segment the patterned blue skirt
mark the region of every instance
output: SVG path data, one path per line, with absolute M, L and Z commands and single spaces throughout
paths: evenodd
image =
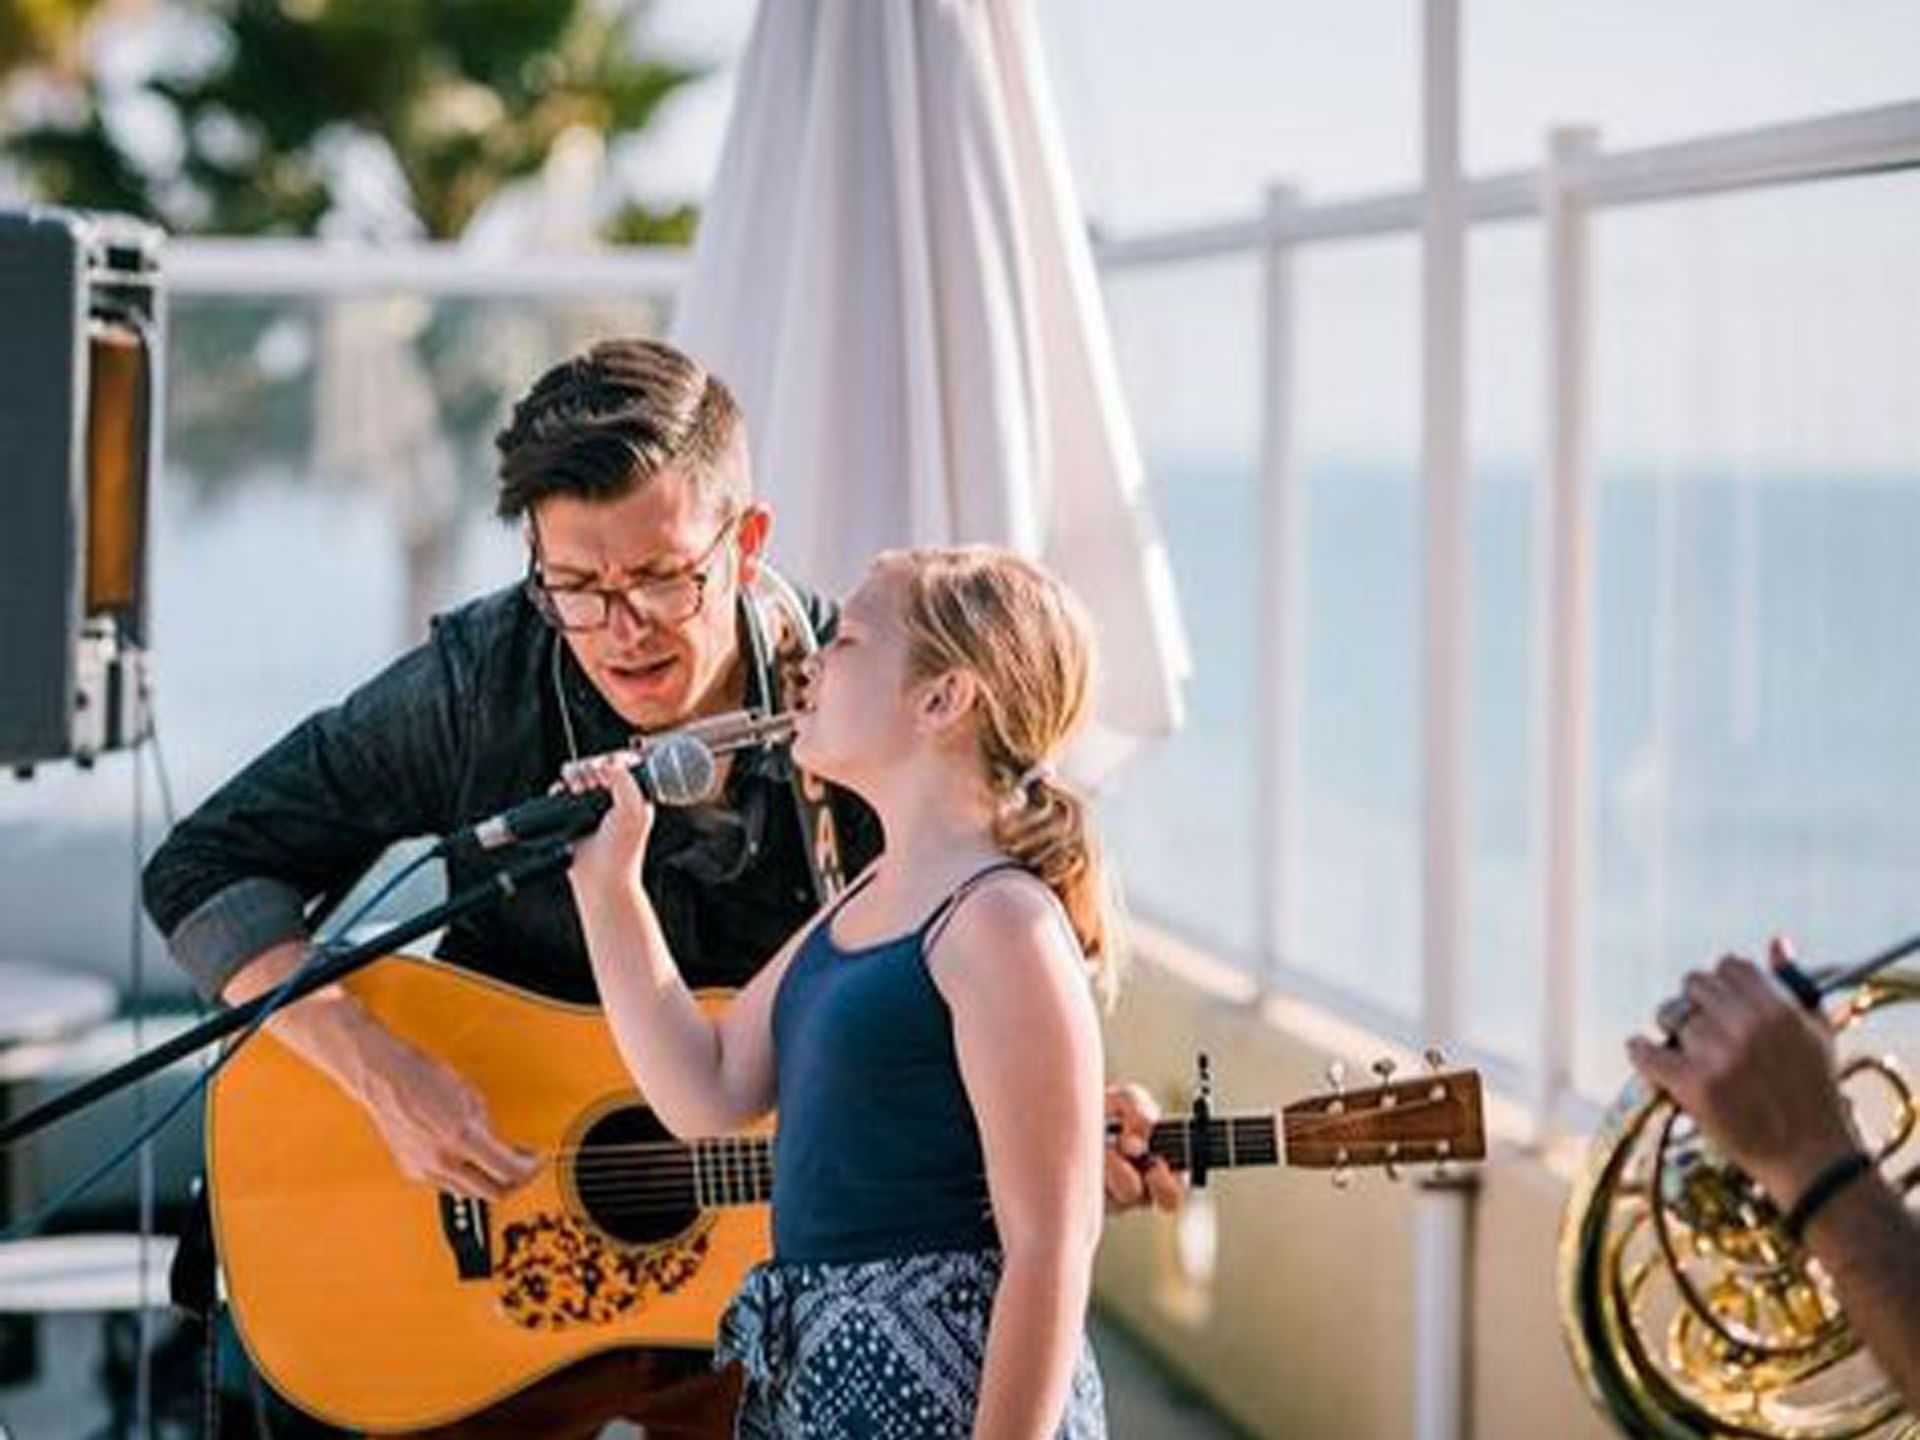
M 735 1431 L 741 1440 L 966 1440 L 972 1431 L 991 1309 L 1001 1270 L 1001 1256 L 993 1251 L 957 1251 L 854 1264 L 768 1264 L 755 1267 L 721 1321 L 715 1365 L 739 1362 L 747 1381 Z M 1090 1347 L 1083 1338 L 1066 1409 L 1055 1440 L 1106 1440 L 1103 1389 Z

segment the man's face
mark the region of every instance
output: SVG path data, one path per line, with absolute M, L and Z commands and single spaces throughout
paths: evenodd
M 617 500 L 598 502 L 551 495 L 532 506 L 530 535 L 539 579 L 551 592 L 598 590 L 632 592 L 634 601 L 615 594 L 602 603 L 605 624 L 561 632 L 584 672 L 616 712 L 637 730 L 652 731 L 679 726 L 694 716 L 737 707 L 744 697 L 735 609 L 740 587 L 755 574 L 771 520 L 766 510 L 752 506 L 733 516 L 705 502 L 686 473 L 668 468 Z M 686 582 L 697 576 L 698 608 L 690 616 L 679 615 L 691 598 Z

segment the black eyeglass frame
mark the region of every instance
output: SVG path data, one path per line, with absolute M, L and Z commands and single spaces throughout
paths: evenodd
M 541 579 L 538 533 L 530 527 L 530 553 L 523 587 L 542 618 L 555 629 L 572 634 L 605 628 L 611 621 L 616 596 L 639 623 L 669 626 L 684 625 L 701 614 L 713 572 L 720 560 L 716 553 L 742 517 L 739 511 L 725 519 L 709 544 L 687 568 L 673 575 L 655 576 L 623 586 L 550 586 Z M 672 590 L 691 583 L 691 602 L 678 607 L 685 613 L 668 613 L 635 596 Z M 598 619 L 570 624 L 556 595 L 598 599 Z

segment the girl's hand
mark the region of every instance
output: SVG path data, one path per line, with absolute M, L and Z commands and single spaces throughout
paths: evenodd
M 654 821 L 656 807 L 646 799 L 621 755 L 592 756 L 569 764 L 563 770 L 560 785 L 574 794 L 602 788 L 612 797 L 612 808 L 595 831 L 575 847 L 570 876 L 577 892 L 584 886 L 599 888 L 626 887 L 636 882 Z

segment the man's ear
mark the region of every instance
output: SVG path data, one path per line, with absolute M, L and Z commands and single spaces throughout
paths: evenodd
M 739 576 L 741 585 L 750 584 L 757 576 L 764 562 L 773 523 L 773 513 L 770 507 L 755 502 L 742 511 L 736 526 L 736 539 L 740 560 Z

